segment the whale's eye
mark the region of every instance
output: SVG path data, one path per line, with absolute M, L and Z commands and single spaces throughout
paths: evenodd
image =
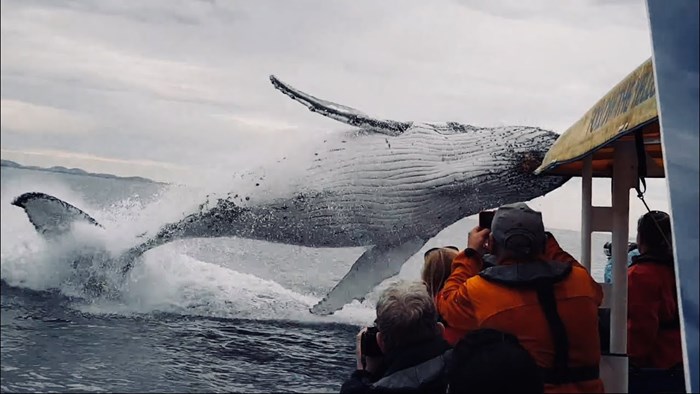
M 538 168 L 542 161 L 543 157 L 537 152 L 525 152 L 521 157 L 520 164 L 519 166 L 521 171 L 525 173 L 532 174 L 536 168 Z

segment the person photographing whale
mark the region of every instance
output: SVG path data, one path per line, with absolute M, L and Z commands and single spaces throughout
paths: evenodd
M 444 327 L 439 321 L 434 302 L 423 283 L 419 282 L 400 281 L 391 285 L 383 291 L 377 303 L 375 326 L 361 329 L 356 338 L 356 354 L 357 368 L 341 387 L 341 393 L 353 393 L 376 392 L 444 393 L 447 387 L 446 367 L 448 360 L 446 353 L 450 348 L 449 344 L 442 338 Z
M 516 336 L 536 361 L 545 384 L 545 392 L 604 392 L 603 383 L 599 378 L 600 348 L 598 328 L 598 308 L 603 300 L 602 288 L 572 256 L 561 248 L 552 234 L 545 231 L 540 212 L 535 211 L 522 202 L 502 206 L 496 210 L 490 227 L 476 226 L 468 235 L 467 248 L 459 253 L 453 261 L 451 274 L 437 298 L 437 310 L 450 326 L 467 331 L 486 328 L 496 329 Z M 483 255 L 488 252 L 493 256 L 494 266 L 484 268 Z

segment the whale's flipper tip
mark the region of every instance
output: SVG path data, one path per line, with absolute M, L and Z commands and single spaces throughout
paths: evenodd
M 331 296 L 331 292 L 320 301 L 313 306 L 309 308 L 309 312 L 314 315 L 319 316 L 326 316 L 331 315 L 340 310 L 347 304 L 353 300 L 361 302 L 365 299 L 364 295 L 351 298 L 349 301 L 344 298 L 339 298 L 336 296 Z M 368 291 L 367 292 L 371 291 L 371 287 Z M 371 286 L 373 287 L 377 285 Z
M 319 303 L 310 308 L 309 307 L 309 312 L 314 315 L 321 316 L 325 316 L 330 315 L 336 311 L 325 309 L 327 308 L 323 308 L 321 304 Z
M 309 310 L 313 315 L 329 315 L 341 309 L 347 304 L 355 300 L 362 301 L 369 292 L 383 281 L 399 273 L 402 266 L 408 259 L 422 248 L 426 241 L 417 237 L 398 245 L 380 246 L 373 246 L 363 253 L 337 285 L 320 301 Z
M 29 220 L 38 232 L 47 237 L 53 237 L 61 235 L 70 230 L 72 224 L 76 222 L 86 222 L 98 227 L 102 227 L 96 220 L 89 215 L 78 208 L 60 199 L 50 195 L 38 192 L 29 192 L 16 197 L 11 203 L 12 205 L 23 208 Z

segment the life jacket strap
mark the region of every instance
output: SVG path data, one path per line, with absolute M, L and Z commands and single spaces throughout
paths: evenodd
M 541 285 L 536 288 L 539 303 L 545 316 L 552 338 L 554 346 L 554 365 L 553 369 L 562 374 L 566 374 L 568 370 L 569 348 L 569 341 L 566 329 L 560 316 L 557 309 L 557 304 L 554 292 L 554 288 L 553 284 L 550 283 Z

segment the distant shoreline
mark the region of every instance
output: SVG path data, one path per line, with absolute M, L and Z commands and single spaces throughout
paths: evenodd
M 138 176 L 122 177 L 111 174 L 99 173 L 94 173 L 88 172 L 79 168 L 69 168 L 58 166 L 47 168 L 35 166 L 26 166 L 10 160 L 0 160 L 0 167 L 4 167 L 45 172 L 60 173 L 74 175 L 88 176 L 106 179 L 114 179 L 157 184 L 166 185 L 167 183 L 155 181 L 150 179 Z

